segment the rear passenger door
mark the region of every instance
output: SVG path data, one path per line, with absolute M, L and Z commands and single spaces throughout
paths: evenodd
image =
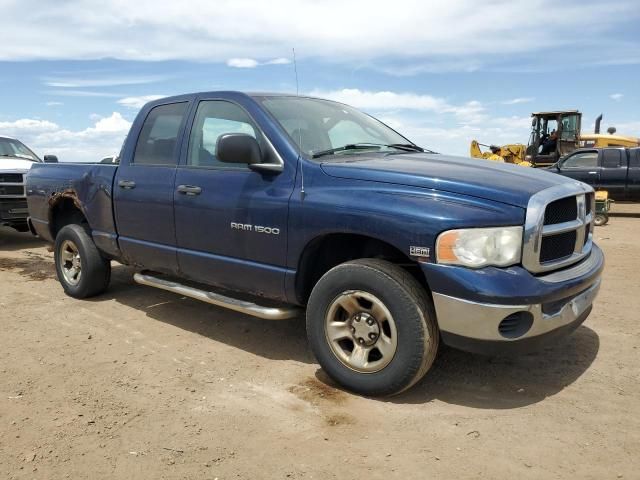
M 157 106 L 150 110 L 141 128 L 132 156 L 118 167 L 114 188 L 114 207 L 120 247 L 126 259 L 131 263 L 145 268 L 167 273 L 177 273 L 176 243 L 173 202 L 174 194 L 174 182 L 185 121 L 188 112 L 189 102 L 181 102 Z
M 611 149 L 603 149 L 602 154 L 600 177 L 597 187 L 608 191 L 611 197 L 619 200 L 624 199 L 625 195 L 627 174 L 627 149 L 617 148 Z
M 583 182 L 595 187 L 599 180 L 598 152 L 595 150 L 577 152 L 570 155 L 563 160 L 559 166 L 559 173 L 563 175 Z

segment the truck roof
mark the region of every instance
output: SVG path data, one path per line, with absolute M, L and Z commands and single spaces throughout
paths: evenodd
M 548 115 L 569 114 L 573 114 L 580 113 L 579 110 L 563 110 L 561 111 L 556 111 L 536 112 L 532 113 L 531 116 L 544 116 Z
M 223 94 L 243 95 L 247 97 L 289 97 L 312 98 L 321 98 L 302 94 L 303 95 L 287 92 L 252 92 L 228 90 L 221 90 L 219 91 L 207 91 L 195 92 L 173 96 L 165 97 L 148 102 L 148 104 L 161 104 L 170 101 L 183 101 L 201 95 L 213 96 Z

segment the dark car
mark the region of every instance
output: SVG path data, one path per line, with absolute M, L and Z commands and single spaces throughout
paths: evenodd
M 609 191 L 609 197 L 617 201 L 640 201 L 640 148 L 609 147 L 611 148 L 585 148 L 577 150 L 563 157 L 549 169 L 561 175 L 581 181 L 591 186 L 596 190 L 605 190 Z

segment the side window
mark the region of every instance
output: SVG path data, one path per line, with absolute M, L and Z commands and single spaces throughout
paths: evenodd
M 629 166 L 631 168 L 640 168 L 640 149 L 635 149 L 631 151 Z
M 573 155 L 568 158 L 563 162 L 562 167 L 563 169 L 568 168 L 593 168 L 597 167 L 597 162 L 598 156 L 597 152 L 582 152 Z
M 622 164 L 622 159 L 621 150 L 603 150 L 603 160 L 602 164 L 603 168 L 619 168 Z
M 227 101 L 213 100 L 200 102 L 193 125 L 189 141 L 188 160 L 188 165 L 223 168 L 236 168 L 243 164 L 231 164 L 222 162 L 217 159 L 217 143 L 220 136 L 224 134 L 235 133 L 242 133 L 258 138 L 258 131 L 245 111 L 237 105 Z
M 176 165 L 178 156 L 177 143 L 180 127 L 184 119 L 188 103 L 178 103 L 158 106 L 152 109 L 145 120 L 137 143 L 133 160 L 133 164 L 160 165 Z

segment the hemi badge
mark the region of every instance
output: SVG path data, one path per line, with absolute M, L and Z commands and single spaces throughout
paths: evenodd
M 410 246 L 410 254 L 411 256 L 424 257 L 429 257 L 430 251 L 429 247 Z

